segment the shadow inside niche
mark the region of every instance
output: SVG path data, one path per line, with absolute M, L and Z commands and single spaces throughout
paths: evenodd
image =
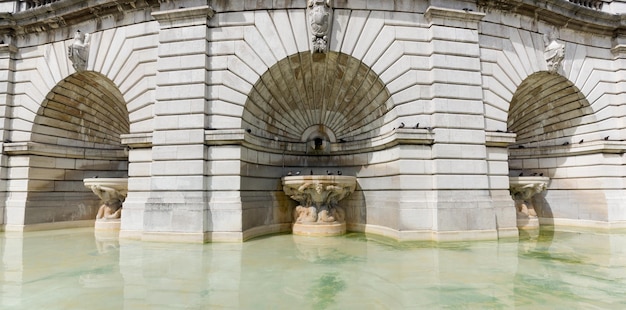
M 554 237 L 555 230 L 554 227 L 554 218 L 552 209 L 549 203 L 545 198 L 546 193 L 544 191 L 542 194 L 536 195 L 532 198 L 539 219 L 540 225 L 539 232 L 538 241 L 549 247 Z
M 346 214 L 346 222 L 348 231 L 357 231 L 362 232 L 366 223 L 367 215 L 367 210 L 365 202 L 365 197 L 362 189 L 357 180 L 357 184 L 354 192 L 348 196 L 343 204 L 339 203 L 345 208 Z

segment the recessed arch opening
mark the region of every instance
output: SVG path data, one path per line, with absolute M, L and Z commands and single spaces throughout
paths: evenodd
M 316 54 L 306 51 L 289 56 L 277 63 L 261 76 L 250 92 L 244 109 L 242 126 L 255 136 L 272 140 L 299 143 L 321 138 L 328 142 L 365 140 L 377 136 L 384 123 L 384 117 L 388 113 L 387 102 L 390 98 L 390 93 L 375 72 L 359 60 L 348 55 L 336 52 L 331 52 L 324 54 Z
M 125 102 L 122 95 L 113 82 L 101 74 L 94 72 L 81 72 L 69 76 L 56 85 L 46 97 L 37 115 L 33 129 L 31 141 L 73 147 L 108 148 L 121 148 L 121 143 L 120 135 L 129 133 L 129 120 Z
M 26 192 L 24 224 L 60 222 L 95 219 L 95 215 L 100 205 L 99 198 L 84 186 L 83 179 L 94 177 L 128 177 L 128 156 L 122 144 L 120 135 L 129 133 L 129 120 L 126 104 L 121 93 L 115 84 L 102 74 L 94 72 L 80 72 L 71 75 L 59 82 L 46 96 L 35 117 L 27 150 L 11 156 L 20 156 L 26 158 L 29 166 L 26 187 L 20 190 Z
M 573 83 L 559 75 L 546 72 L 539 72 L 530 76 L 520 84 L 511 101 L 507 122 L 508 131 L 516 133 L 516 142 L 514 147 L 521 145 L 525 147 L 532 147 L 555 146 L 571 143 L 584 139 L 591 140 L 590 134 L 594 133 L 596 120 L 588 101 Z

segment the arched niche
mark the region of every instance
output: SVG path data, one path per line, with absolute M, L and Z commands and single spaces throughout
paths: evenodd
M 516 144 L 534 147 L 543 146 L 554 146 L 577 142 L 582 139 L 590 140 L 589 134 L 595 131 L 595 125 L 596 119 L 588 101 L 576 86 L 561 75 L 544 72 L 539 72 L 529 76 L 520 84 L 511 101 L 507 122 L 508 131 L 516 133 Z
M 13 159 L 11 167 L 15 171 L 28 171 L 15 179 L 23 178 L 24 182 L 17 182 L 21 186 L 14 186 L 11 190 L 16 200 L 8 203 L 23 211 L 23 225 L 47 223 L 59 223 L 84 220 L 93 220 L 100 204 L 99 198 L 83 186 L 83 179 L 91 177 L 128 177 L 128 157 L 122 144 L 120 135 L 129 133 L 129 120 L 125 102 L 119 90 L 111 80 L 96 72 L 79 72 L 71 75 L 61 81 L 48 93 L 37 112 L 32 129 L 30 141 L 13 146 L 9 154 Z
M 63 146 L 98 148 L 121 148 L 120 135 L 129 133 L 129 120 L 125 102 L 119 90 L 107 77 L 95 72 L 80 72 L 69 76 L 56 85 L 46 97 L 38 112 L 32 132 L 32 141 Z
M 243 126 L 254 136 L 275 140 L 290 142 L 309 142 L 322 139 L 328 142 L 357 141 L 378 136 L 389 106 L 390 94 L 376 73 L 359 60 L 348 55 L 336 52 L 331 52 L 324 54 L 313 54 L 309 51 L 291 55 L 280 61 L 261 76 L 249 94 L 243 113 Z

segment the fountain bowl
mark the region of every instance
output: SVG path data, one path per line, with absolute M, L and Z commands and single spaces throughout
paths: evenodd
M 124 196 L 126 196 L 128 189 L 128 178 L 83 178 L 83 183 L 87 188 L 91 189 L 92 186 L 102 186 L 114 189 Z
M 345 212 L 342 207 L 338 206 L 338 202 L 352 193 L 356 187 L 356 177 L 352 176 L 334 175 L 298 175 L 294 176 L 286 176 L 282 178 L 283 190 L 287 196 L 300 203 L 294 211 L 294 223 L 292 229 L 293 235 L 316 236 L 333 236 L 345 234 L 346 230 L 345 216 Z
M 509 189 L 512 197 L 515 202 L 515 206 L 517 211 L 517 225 L 518 229 L 529 230 L 534 230 L 539 229 L 540 226 L 536 208 L 532 197 L 546 190 L 550 180 L 548 177 L 538 176 L 520 176 L 518 177 L 509 177 Z
M 117 201 L 118 204 L 124 201 L 128 193 L 128 178 L 99 178 L 87 178 L 83 180 L 84 186 L 89 189 L 101 199 L 102 203 L 98 212 L 94 228 L 96 232 L 117 232 L 120 230 L 121 222 L 120 215 L 121 217 L 121 211 L 117 212 L 116 218 L 100 218 L 101 214 L 104 213 L 105 203 L 112 201 Z

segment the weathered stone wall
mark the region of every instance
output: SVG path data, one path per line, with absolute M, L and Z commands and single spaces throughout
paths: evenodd
M 406 239 L 490 239 L 517 235 L 514 206 L 507 189 L 509 173 L 542 173 L 553 180 L 544 198 L 554 220 L 570 223 L 581 220 L 618 227 L 626 218 L 623 178 L 623 99 L 626 88 L 622 17 L 605 12 L 619 3 L 595 11 L 566 1 L 551 0 L 541 4 L 520 0 L 511 5 L 492 5 L 471 1 L 335 1 L 327 55 L 310 56 L 311 40 L 304 1 L 179 1 L 106 4 L 88 2 L 98 10 L 58 1 L 52 4 L 58 17 L 45 17 L 45 6 L 14 14 L 18 26 L 0 25 L 19 34 L 15 37 L 0 31 L 6 40 L 0 47 L 0 83 L 3 147 L 0 163 L 0 179 L 6 179 L 7 208 L 0 208 L 8 223 L 22 225 L 31 223 L 24 217 L 49 218 L 28 199 L 44 201 L 49 194 L 61 205 L 72 191 L 80 191 L 76 174 L 95 174 L 80 158 L 34 152 L 32 141 L 63 146 L 69 132 L 62 118 L 52 118 L 58 124 L 41 124 L 45 104 L 61 93 L 53 90 L 76 73 L 66 54 L 76 30 L 90 34 L 89 60 L 85 72 L 95 72 L 118 93 L 128 119 L 128 131 L 105 144 L 87 145 L 91 135 L 73 148 L 128 149 L 129 194 L 124 206 L 122 237 L 186 241 L 241 240 L 267 233 L 290 230 L 292 201 L 282 193 L 279 179 L 289 171 L 324 173 L 328 169 L 358 176 L 358 189 L 344 204 L 348 209 L 348 228 Z M 305 132 L 316 123 L 333 132 L 328 154 L 308 155 Z M 40 180 L 57 181 L 52 175 L 71 164 L 75 179 L 65 190 L 50 186 L 39 199 L 36 186 Z M 545 57 L 546 34 L 565 46 L 565 57 L 550 74 Z M 108 165 L 114 174 L 126 173 L 125 154 Z M 33 163 L 43 154 L 58 163 L 41 166 Z M 103 153 L 87 158 L 101 164 L 109 160 Z M 16 208 L 18 216 L 7 211 L 12 203 Z M 52 128 L 42 136 L 41 125 Z M 552 82 L 553 88 L 539 88 Z
M 607 227 L 622 225 L 625 218 L 624 207 L 616 198 L 624 195 L 622 180 L 624 159 L 623 154 L 623 116 L 620 95 L 624 93 L 621 61 L 623 53 L 619 42 L 606 33 L 591 32 L 563 27 L 527 16 L 504 14 L 487 14 L 481 23 L 480 40 L 486 124 L 486 130 L 511 130 L 517 133 L 517 140 L 511 148 L 509 166 L 512 175 L 525 174 L 542 174 L 551 178 L 548 190 L 545 194 L 546 222 L 559 224 Z M 558 40 L 565 45 L 565 58 L 555 75 L 548 74 L 544 57 L 545 35 L 558 34 Z M 507 182 L 503 177 L 499 184 L 505 188 Z

